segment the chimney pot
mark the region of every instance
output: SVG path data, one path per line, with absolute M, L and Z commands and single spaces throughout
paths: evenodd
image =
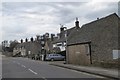
M 23 39 L 21 39 L 21 43 L 23 43 Z
M 59 24 L 61 25 L 60 29 L 60 33 L 64 31 L 64 29 L 63 25 Z
M 76 20 L 75 24 L 76 28 L 79 28 L 79 22 L 77 17 L 76 16 Z
M 33 37 L 31 37 L 31 42 L 33 42 Z
M 28 42 L 28 39 L 26 37 L 25 41 Z

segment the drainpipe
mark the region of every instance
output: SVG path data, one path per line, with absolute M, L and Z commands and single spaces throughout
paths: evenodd
M 89 43 L 89 47 L 90 55 L 90 64 L 92 64 L 92 60 L 91 49 L 91 43 Z

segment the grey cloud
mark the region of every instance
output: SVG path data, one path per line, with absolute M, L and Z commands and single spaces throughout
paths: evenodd
M 20 34 L 16 33 L 17 34 L 12 33 L 8 33 L 10 34 L 3 34 L 2 38 L 6 40 L 18 40 L 19 41 L 21 39 L 29 38 L 29 35 L 24 34 Z M 7 36 L 7 37 L 6 38 L 6 36 Z M 30 35 L 30 37 L 31 37 L 31 36 Z
M 56 8 L 57 10 L 53 12 L 58 18 L 59 19 L 59 23 L 64 23 L 62 24 L 67 23 L 68 23 L 72 21 L 74 19 L 76 18 L 74 17 L 78 17 L 74 15 L 74 10 L 69 7 L 70 8 L 66 7 L 68 5 L 72 7 L 77 8 L 79 5 L 80 7 L 82 3 L 54 3 L 52 6 Z M 75 4 L 76 4 L 76 5 L 75 6 Z M 60 5 L 62 6 L 59 6 Z
M 61 19 L 58 21 L 63 21 L 60 23 L 64 23 L 62 22 L 66 23 L 70 22 L 69 16 L 70 17 L 72 17 L 71 13 L 72 15 L 72 11 L 69 7 L 69 9 L 64 6 L 70 5 L 72 6 L 76 6 L 77 9 L 77 6 L 84 4 L 82 3 L 70 2 L 66 3 L 68 2 L 64 3 L 63 2 L 61 3 L 31 3 L 33 4 L 29 3 L 23 3 L 25 2 L 21 3 L 4 3 L 3 6 L 3 11 L 4 9 L 3 14 L 5 11 L 5 14 L 9 14 L 16 15 L 18 14 L 19 17 L 19 14 L 25 13 L 26 8 L 30 9 L 32 7 L 37 7 L 38 8 L 37 11 L 30 12 L 28 13 L 35 14 L 49 14 L 57 16 L 57 17 Z M 48 12 L 45 13 L 45 10 L 48 11 L 46 10 L 50 10 L 48 9 L 52 7 L 53 8 L 55 9 L 50 13 L 46 13 Z M 61 7 L 57 5 L 62 5 L 62 7 Z M 5 10 L 4 8 L 5 6 Z
M 118 4 L 118 14 L 120 17 L 120 1 Z
M 11 27 L 8 26 L 4 27 L 6 26 L 2 27 L 2 29 L 5 33 L 9 34 L 10 33 L 16 34 L 16 33 L 20 34 L 18 33 L 22 33 L 26 32 L 26 28 L 24 27 L 19 27 L 21 26 L 11 28 Z
M 113 12 L 116 12 L 116 3 L 108 3 L 102 5 L 107 5 L 106 9 L 98 10 L 91 12 L 90 5 L 89 7 L 87 6 L 86 8 L 86 4 L 88 3 L 76 2 L 70 2 L 62 3 L 64 2 L 56 3 L 51 2 L 46 3 L 42 2 L 23 2 L 18 3 L 16 2 L 12 3 L 6 2 L 2 4 L 3 8 L 2 11 L 4 16 L 14 16 L 12 19 L 6 20 L 5 24 L 10 24 L 8 25 L 4 25 L 3 29 L 6 35 L 5 34 L 5 38 L 12 39 L 19 38 L 23 38 L 28 37 L 35 36 L 36 32 L 38 32 L 34 30 L 38 30 L 39 31 L 38 34 L 43 34 L 48 31 L 52 33 L 52 32 L 54 33 L 58 31 L 59 33 L 59 24 L 70 24 L 74 21 L 76 17 L 84 19 L 84 18 L 86 19 L 82 21 L 88 20 L 86 21 L 96 19 L 98 17 L 103 16 L 109 14 Z M 39 18 L 39 15 L 42 16 L 48 15 L 52 17 L 53 19 L 52 21 L 46 20 L 42 18 L 40 19 L 30 19 L 26 16 L 20 16 L 28 13 L 29 14 L 33 14 L 38 16 Z M 30 26 L 32 29 L 31 25 L 32 26 L 36 29 L 30 31 Z M 44 25 L 45 27 L 44 31 L 40 29 L 44 27 Z M 49 26 L 45 26 L 47 24 Z M 10 21 L 13 20 L 12 22 Z M 16 24 L 11 24 L 14 23 Z M 54 31 L 49 31 L 52 30 Z M 48 27 L 48 29 L 46 28 Z M 14 18 L 15 17 L 15 20 Z M 23 34 L 25 35 L 22 35 Z
M 114 2 L 110 3 L 103 3 L 107 5 L 107 7 L 106 8 L 101 10 L 97 10 L 92 12 L 92 10 L 91 8 L 91 12 L 90 12 L 84 16 L 86 18 L 90 20 L 93 20 L 98 18 L 99 17 L 100 18 L 108 15 L 113 13 L 117 13 L 118 11 L 117 3 L 112 3 Z

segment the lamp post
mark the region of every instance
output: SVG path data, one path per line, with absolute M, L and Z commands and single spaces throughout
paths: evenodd
M 64 63 L 68 64 L 69 58 L 68 52 L 67 49 L 67 41 L 68 43 L 67 39 L 68 35 L 67 37 L 67 27 L 63 27 L 66 31 L 65 30 L 65 35 L 66 47 L 66 62 Z
M 42 56 L 42 60 L 44 60 L 44 55 L 42 54 L 46 51 L 44 51 L 45 41 L 44 36 L 41 36 L 41 43 L 42 49 L 41 50 Z
M 41 36 L 41 43 L 42 49 L 44 49 L 45 43 L 44 36 Z

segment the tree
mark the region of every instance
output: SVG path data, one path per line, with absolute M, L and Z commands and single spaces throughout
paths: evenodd
M 20 43 L 16 40 L 14 40 L 14 41 L 10 43 L 9 51 L 12 52 L 13 52 L 13 50 L 17 44 L 18 44 Z

